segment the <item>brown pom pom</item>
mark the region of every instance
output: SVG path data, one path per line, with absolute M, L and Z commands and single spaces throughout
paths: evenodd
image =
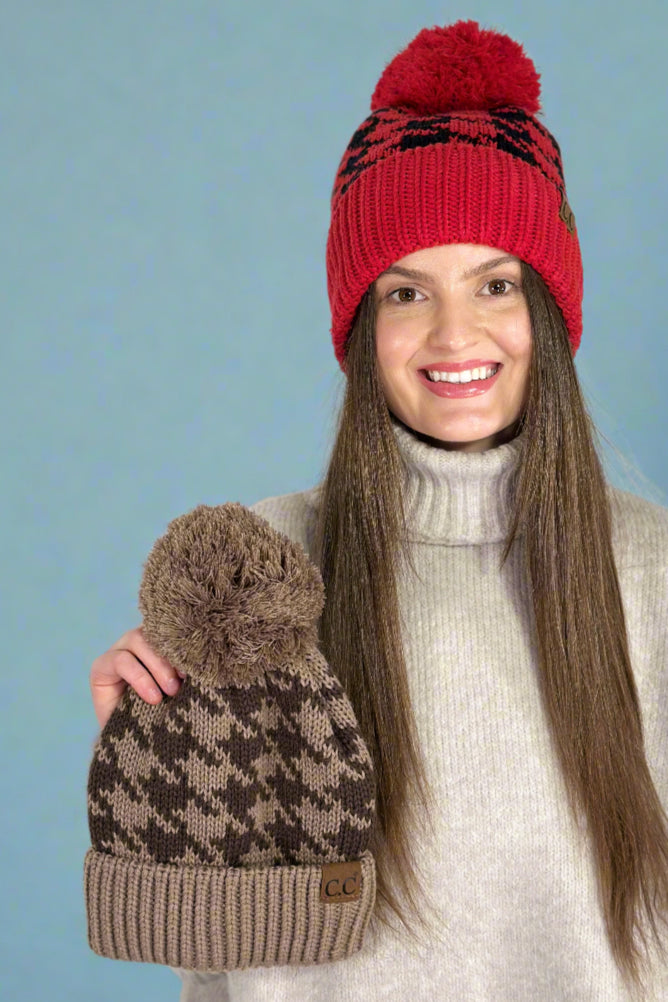
M 143 631 L 148 643 L 174 667 L 207 686 L 243 685 L 256 679 L 263 671 L 289 663 L 304 644 L 317 642 L 317 620 L 324 605 L 324 588 L 319 571 L 302 548 L 238 502 L 213 507 L 202 505 L 170 522 L 166 533 L 156 542 L 145 563 L 139 594 L 139 608 L 144 618 Z

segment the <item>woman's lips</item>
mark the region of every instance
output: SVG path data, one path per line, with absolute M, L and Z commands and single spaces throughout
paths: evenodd
M 426 370 L 418 370 L 418 378 L 435 396 L 453 398 L 465 398 L 484 394 L 492 387 L 498 378 L 503 368 L 501 364 L 491 362 L 487 365 L 498 364 L 498 368 L 495 374 L 489 378 L 476 380 L 466 383 L 453 383 L 442 381 L 435 382 L 428 378 Z M 456 364 L 435 366 L 431 371 L 464 371 L 469 368 L 482 367 L 479 363 L 477 367 L 468 362 Z

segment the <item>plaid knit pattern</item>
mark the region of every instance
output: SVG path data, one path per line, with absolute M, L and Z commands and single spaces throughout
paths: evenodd
M 536 118 L 517 108 L 498 109 L 493 112 L 452 113 L 422 117 L 389 108 L 372 113 L 354 134 L 343 157 L 334 185 L 333 200 L 341 197 L 357 177 L 369 166 L 397 153 L 430 146 L 434 144 L 456 142 L 489 147 L 519 158 L 542 173 L 558 190 L 561 196 L 566 196 L 560 148 L 555 138 Z
M 408 107 L 376 107 L 354 133 L 340 162 L 332 192 L 331 220 L 327 244 L 327 279 L 332 318 L 331 332 L 336 356 L 344 372 L 347 340 L 362 296 L 383 271 L 404 256 L 421 249 L 451 243 L 470 243 L 497 247 L 526 261 L 543 277 L 564 317 L 574 355 L 581 340 L 583 282 L 581 257 L 574 216 L 568 204 L 560 147 L 548 129 L 532 113 L 517 105 L 473 109 L 465 105 L 427 114 Z M 406 79 L 413 61 L 417 89 L 426 90 L 425 51 L 420 45 L 431 33 L 424 31 L 385 70 L 383 80 L 392 74 L 400 63 L 404 89 L 411 95 Z M 472 73 L 479 71 L 475 37 L 469 40 Z M 447 78 L 447 30 L 437 29 L 446 40 L 441 73 Z M 461 52 L 452 77 L 464 73 Z M 461 27 L 451 27 L 453 37 Z
M 375 901 L 375 867 L 369 848 L 375 821 L 375 786 L 371 760 L 348 699 L 318 648 L 316 622 L 325 595 L 320 574 L 301 548 L 239 504 L 202 506 L 172 522 L 146 561 L 140 596 L 146 637 L 156 651 L 187 673 L 178 693 L 153 706 L 128 688 L 96 741 L 88 779 L 88 818 L 92 843 L 83 866 L 89 943 L 102 956 L 209 971 L 278 964 L 309 964 L 340 959 L 360 949 Z

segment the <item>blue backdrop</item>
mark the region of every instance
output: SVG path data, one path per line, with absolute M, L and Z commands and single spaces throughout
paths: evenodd
M 97 959 L 86 944 L 81 870 L 88 839 L 85 786 L 96 725 L 87 685 L 91 662 L 139 619 L 136 602 L 143 561 L 170 519 L 200 503 L 246 502 L 311 486 L 322 474 L 342 381 L 331 349 L 324 263 L 329 194 L 340 155 L 364 115 L 382 67 L 422 27 L 472 17 L 521 41 L 542 75 L 544 120 L 562 146 L 569 198 L 577 220 L 585 267 L 584 337 L 576 362 L 595 422 L 635 465 L 612 462 L 611 479 L 665 503 L 668 485 L 666 363 L 667 142 L 668 94 L 665 85 L 666 4 L 637 0 L 630 18 L 595 0 L 549 4 L 471 0 L 460 6 L 423 0 L 352 0 L 267 3 L 218 0 L 4 0 L 0 58 L 2 323 L 3 567 L 2 617 L 3 667 L 1 800 L 3 804 L 1 998 L 10 1002 L 97 1002 L 177 1000 L 179 983 L 168 969 Z

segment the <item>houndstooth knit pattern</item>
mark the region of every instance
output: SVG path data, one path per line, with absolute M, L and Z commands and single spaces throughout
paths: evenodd
M 370 760 L 348 701 L 318 651 L 306 656 L 303 668 L 267 674 L 255 684 L 214 690 L 185 679 L 179 694 L 156 707 L 143 702 L 133 690 L 129 691 L 103 731 L 89 772 L 89 820 L 93 848 L 117 855 L 161 863 L 220 866 L 267 866 L 326 863 L 359 858 L 368 845 L 374 811 L 373 788 Z
M 375 790 L 371 760 L 348 699 L 318 648 L 314 617 L 322 609 L 322 579 L 302 549 L 239 504 L 214 507 L 202 506 L 172 522 L 147 559 L 140 594 L 145 633 L 156 651 L 187 673 L 177 695 L 152 706 L 128 688 L 97 740 L 88 776 L 88 817 L 92 844 L 84 865 L 89 944 L 103 956 L 168 964 L 175 967 L 214 971 L 261 965 L 313 963 L 339 959 L 360 949 L 375 899 L 375 870 L 369 847 L 375 819 Z M 356 876 L 338 879 L 330 864 L 354 864 Z M 324 868 L 339 897 L 323 898 Z

